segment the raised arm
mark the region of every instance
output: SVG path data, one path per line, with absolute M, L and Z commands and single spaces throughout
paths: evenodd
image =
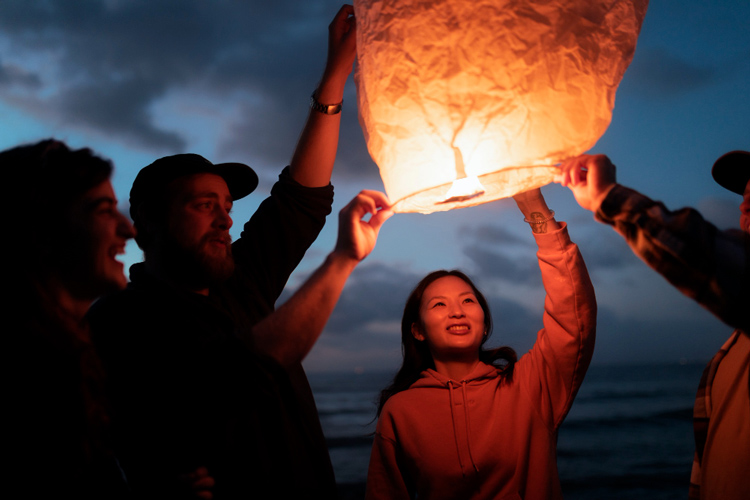
M 615 165 L 604 155 L 584 155 L 565 162 L 562 166 L 562 185 L 569 187 L 582 207 L 593 212 L 598 221 L 612 226 L 626 241 L 634 253 L 685 295 L 695 300 L 730 326 L 748 331 L 750 324 L 747 306 L 750 301 L 750 282 L 747 278 L 750 273 L 750 238 L 739 231 L 720 231 L 691 207 L 670 212 L 661 202 L 652 200 L 638 192 L 615 183 Z
M 566 225 L 555 220 L 553 211 L 549 210 L 539 188 L 513 196 L 533 232 L 538 246 L 537 256 L 546 293 L 543 318 L 544 328 L 539 331 L 536 343 L 530 353 L 522 357 L 515 369 L 520 378 L 537 382 L 528 384 L 529 392 L 537 403 L 540 414 L 555 427 L 559 426 L 569 409 L 586 372 L 593 353 L 595 339 L 597 306 L 593 288 L 585 265 L 576 245 L 570 241 Z
M 290 173 L 297 182 L 308 187 L 323 187 L 329 184 L 338 144 L 341 115 L 340 110 L 333 114 L 328 114 L 319 110 L 311 109 L 290 164 Z M 322 78 L 312 97 L 319 103 L 325 105 L 332 105 L 342 103 L 345 84 L 352 69 L 356 54 L 356 39 L 354 13 L 352 5 L 343 5 L 329 26 L 328 56 Z
M 347 279 L 358 263 L 373 250 L 381 226 L 393 213 L 390 209 L 390 203 L 384 194 L 376 191 L 362 191 L 339 213 L 339 228 L 336 246 L 323 263 L 293 295 L 290 299 L 269 316 L 256 325 L 253 330 L 255 349 L 286 366 L 302 361 L 319 337 L 338 300 Z M 362 220 L 367 214 L 372 214 L 368 221 Z
M 524 221 L 529 223 L 533 233 L 537 234 L 541 234 L 554 231 L 560 228 L 559 224 L 554 218 L 554 212 L 549 209 L 543 197 L 540 189 L 536 188 L 531 190 L 514 195 L 513 197 L 524 216 Z

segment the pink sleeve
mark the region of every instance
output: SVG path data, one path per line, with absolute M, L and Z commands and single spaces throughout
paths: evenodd
M 565 223 L 561 223 L 562 228 L 551 233 L 535 235 L 539 249 L 537 254 L 546 293 L 543 318 L 543 329 L 538 332 L 537 340 L 532 350 L 519 361 L 514 378 L 518 376 L 517 382 L 523 383 L 529 397 L 542 419 L 553 429 L 559 427 L 569 410 L 585 375 L 593 354 L 595 339 L 597 306 L 593 288 L 587 270 L 577 246 L 570 240 Z

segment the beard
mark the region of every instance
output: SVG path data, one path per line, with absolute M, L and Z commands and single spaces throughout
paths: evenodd
M 170 238 L 167 244 L 167 253 L 170 257 L 168 266 L 173 270 L 170 274 L 184 283 L 190 288 L 201 289 L 221 284 L 227 281 L 235 271 L 235 264 L 232 254 L 231 239 L 228 234 L 220 233 L 207 233 L 198 242 L 189 244 L 180 241 L 176 238 Z M 225 251 L 213 246 L 212 240 L 220 238 L 226 241 Z

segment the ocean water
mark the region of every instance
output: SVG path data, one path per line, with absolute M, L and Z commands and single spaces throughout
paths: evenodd
M 685 500 L 687 494 L 694 447 L 692 428 L 692 406 L 704 364 L 666 364 L 662 365 L 595 365 L 590 368 L 574 404 L 559 433 L 558 444 L 558 465 L 564 495 L 567 500 L 617 500 Z M 378 394 L 394 374 L 390 373 L 340 373 L 310 374 L 310 379 L 342 497 L 347 500 L 363 498 L 368 463 L 374 428 L 375 401 Z

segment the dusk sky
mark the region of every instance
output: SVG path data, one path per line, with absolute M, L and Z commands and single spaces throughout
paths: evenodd
M 185 152 L 199 153 L 214 162 L 237 161 L 252 165 L 262 180 L 257 192 L 235 204 L 232 234 L 235 238 L 289 160 L 308 111 L 309 97 L 321 74 L 326 56 L 327 26 L 342 3 L 332 0 L 212 0 L 46 0 L 1 0 L 0 11 L 0 150 L 54 136 L 74 147 L 88 147 L 115 163 L 114 187 L 126 214 L 129 189 L 138 170 L 158 157 Z M 611 126 L 590 152 L 607 154 L 618 167 L 618 181 L 675 208 L 693 205 L 720 228 L 738 227 L 740 197 L 717 186 L 710 176 L 710 166 L 723 152 L 750 147 L 750 0 L 652 0 L 645 18 L 634 59 L 619 88 Z M 422 275 L 437 268 L 460 268 L 476 279 L 492 306 L 495 329 L 491 343 L 511 345 L 521 354 L 531 347 L 541 326 L 543 294 L 533 238 L 513 200 L 428 215 L 399 213 L 384 225 L 375 251 L 355 270 L 325 331 L 305 363 L 309 371 L 395 369 L 400 361 L 399 319 L 406 296 Z M 676 291 L 633 255 L 620 236 L 578 206 L 569 190 L 554 184 L 542 188 L 549 205 L 568 226 L 572 239 L 578 243 L 593 280 L 599 305 L 598 338 L 593 363 L 708 361 L 732 330 Z M 289 283 L 286 296 L 321 262 L 334 245 L 338 211 L 361 189 L 383 189 L 377 167 L 369 157 L 357 118 L 355 85 L 352 78 L 346 90 L 339 152 L 332 182 L 336 191 L 333 215 Z M 134 242 L 123 259 L 129 265 L 143 258 Z M 33 204 L 32 186 L 4 186 L 28 191 Z M 14 217 L 23 216 L 22 207 L 12 207 Z

